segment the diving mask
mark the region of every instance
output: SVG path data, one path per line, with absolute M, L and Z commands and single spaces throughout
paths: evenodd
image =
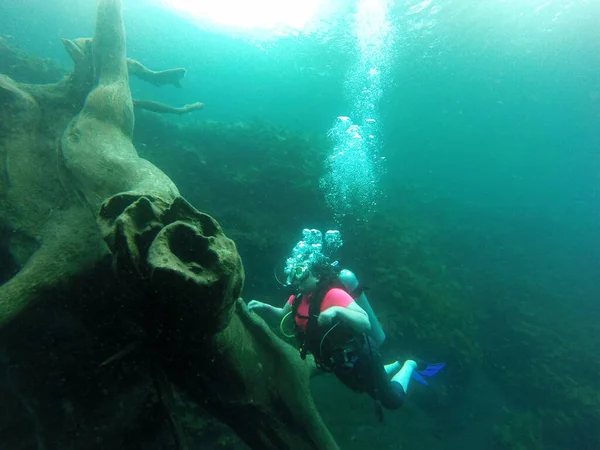
M 339 230 L 330 230 L 326 232 L 324 237 L 320 230 L 312 229 L 304 229 L 302 232 L 303 238 L 295 246 L 290 257 L 287 258 L 284 272 L 287 277 L 286 281 L 288 285 L 300 283 L 308 278 L 311 266 L 317 259 L 322 258 L 329 260 L 333 253 L 343 246 Z M 337 265 L 336 261 L 331 265 Z
M 304 265 L 298 265 L 292 269 L 291 285 L 292 284 L 298 285 L 307 279 L 309 277 L 310 273 L 308 266 Z

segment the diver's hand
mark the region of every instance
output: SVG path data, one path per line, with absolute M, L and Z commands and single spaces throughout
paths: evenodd
M 255 300 L 251 300 L 248 304 L 248 310 L 257 314 L 264 317 L 262 318 L 277 320 L 281 321 L 286 313 L 292 307 L 287 304 L 285 305 L 286 310 L 283 308 L 279 308 L 267 303 L 262 302 Z
M 253 311 L 258 312 L 262 309 L 266 309 L 269 305 L 265 303 L 256 300 L 252 300 L 248 303 L 248 307 L 249 311 Z
M 337 314 L 338 310 L 337 307 L 333 306 L 320 313 L 318 319 L 318 323 L 319 325 L 324 327 L 328 326 L 337 318 Z

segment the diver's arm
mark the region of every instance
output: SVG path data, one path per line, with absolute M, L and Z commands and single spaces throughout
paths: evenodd
M 288 302 L 281 308 L 262 302 L 255 300 L 251 300 L 248 304 L 249 310 L 257 313 L 267 320 L 274 320 L 281 321 L 286 314 L 291 311 L 291 306 Z
M 322 312 L 319 317 L 319 321 L 321 325 L 326 325 L 331 322 L 334 318 L 347 324 L 356 331 L 360 333 L 369 333 L 371 326 L 367 313 L 355 302 L 351 302 L 347 307 L 334 306 Z

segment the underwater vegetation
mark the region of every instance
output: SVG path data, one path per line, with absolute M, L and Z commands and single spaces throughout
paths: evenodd
M 496 405 L 500 412 L 489 430 L 489 445 L 500 450 L 539 448 L 570 448 L 578 442 L 593 442 L 598 433 L 593 428 L 598 421 L 598 387 L 593 375 L 599 371 L 598 360 L 583 357 L 577 348 L 578 340 L 548 327 L 542 314 L 537 322 L 523 313 L 499 292 L 482 304 L 462 276 L 460 282 L 442 249 L 439 224 L 422 217 L 412 204 L 432 201 L 415 189 L 407 186 L 403 196 L 384 200 L 370 221 L 353 221 L 351 216 L 343 225 L 345 242 L 340 262 L 355 271 L 369 289 L 368 293 L 388 336 L 383 352 L 391 358 L 399 351 L 408 355 L 423 354 L 448 361 L 451 367 L 438 402 L 444 411 L 428 410 L 428 414 L 441 420 L 470 388 L 470 377 L 474 368 L 484 371 L 501 389 L 508 405 Z M 276 304 L 281 303 L 285 293 L 277 290 L 272 270 L 282 265 L 299 228 L 315 223 L 329 225 L 333 221 L 317 187 L 324 167 L 320 162 L 329 144 L 324 137 L 297 133 L 259 122 L 229 124 L 209 121 L 176 126 L 162 117 L 144 114 L 137 123 L 136 140 L 142 153 L 166 171 L 178 184 L 190 200 L 220 218 L 229 235 L 234 237 L 246 264 L 247 290 Z M 331 428 L 345 448 L 359 448 L 359 442 L 345 442 L 344 419 Z M 545 285 L 529 282 L 529 293 L 522 289 L 520 296 L 536 295 Z M 214 192 L 219 192 L 221 201 L 215 202 Z M 261 212 L 263 205 L 268 205 L 267 212 Z M 440 434 L 453 434 L 450 429 Z
M 56 82 L 66 75 L 67 71 L 63 68 L 54 60 L 47 58 L 39 58 L 22 51 L 15 46 L 11 44 L 12 38 L 8 36 L 4 36 L 0 34 L 0 73 L 9 75 L 14 79 L 24 83 L 35 83 L 39 84 Z
M 317 186 L 324 169 L 322 162 L 328 146 L 327 138 L 294 132 L 258 122 L 229 124 L 209 121 L 176 126 L 158 115 L 142 114 L 138 122 L 135 141 L 142 154 L 159 166 L 175 180 L 192 203 L 220 218 L 228 235 L 233 237 L 244 260 L 249 294 L 279 304 L 285 300 L 285 292 L 278 290 L 273 275 L 273 268 L 281 268 L 299 229 L 313 223 L 328 225 L 333 221 Z M 435 227 L 421 223 L 402 202 L 394 205 L 387 203 L 371 220 L 348 226 L 341 258 L 341 265 L 351 267 L 363 281 L 387 333 L 389 358 L 396 358 L 398 349 L 407 356 L 422 353 L 453 362 L 453 379 L 468 375 L 470 364 L 478 364 L 481 357 L 474 313 L 460 286 L 452 280 L 431 242 Z M 350 417 L 340 420 L 336 417 L 332 430 L 344 448 L 359 448 L 360 442 L 343 440 L 352 434 Z M 460 384 L 443 393 L 441 403 L 450 404 L 461 389 Z M 402 209 L 402 213 L 389 215 L 384 208 Z M 405 444 L 408 449 L 412 440 L 409 434 Z
M 261 122 L 231 123 L 200 121 L 190 125 L 177 125 L 158 115 L 145 112 L 139 115 L 134 138 L 141 154 L 161 167 L 171 178 L 179 183 L 184 194 L 194 205 L 218 217 L 236 243 L 245 263 L 249 283 L 263 287 L 257 292 L 264 293 L 273 292 L 273 268 L 281 269 L 290 245 L 304 223 L 330 222 L 329 213 L 314 177 L 322 173 L 327 147 L 327 138 L 293 132 Z

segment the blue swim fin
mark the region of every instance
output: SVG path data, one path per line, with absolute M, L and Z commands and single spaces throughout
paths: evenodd
M 431 364 L 426 362 L 422 362 L 412 374 L 412 377 L 417 381 L 425 385 L 429 385 L 428 384 L 424 377 L 431 377 L 435 375 L 445 367 L 446 363 L 439 363 Z

